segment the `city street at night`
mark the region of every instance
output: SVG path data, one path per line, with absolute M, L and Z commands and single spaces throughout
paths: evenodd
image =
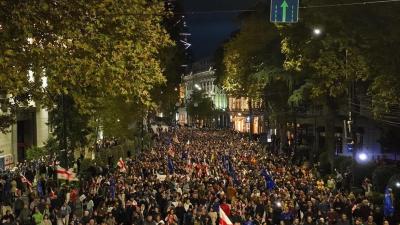
M 0 225 L 400 225 L 400 92 L 400 0 L 28 0 L 0 0 Z

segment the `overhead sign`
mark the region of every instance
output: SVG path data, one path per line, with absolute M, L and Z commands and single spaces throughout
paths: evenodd
M 274 23 L 294 23 L 298 22 L 299 6 L 299 0 L 271 0 L 271 6 L 270 21 Z

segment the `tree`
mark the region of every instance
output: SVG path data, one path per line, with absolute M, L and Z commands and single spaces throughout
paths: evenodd
M 144 105 L 133 101 L 127 101 L 122 97 L 111 97 L 103 100 L 102 107 L 99 111 L 98 117 L 96 119 L 97 121 L 92 122 L 98 124 L 95 126 L 101 126 L 105 137 L 116 137 L 122 140 L 133 140 L 135 135 L 139 133 L 142 125 L 140 123 L 143 118 L 142 115 L 145 110 L 146 110 Z
M 71 96 L 66 95 L 64 96 L 58 96 L 58 100 L 55 107 L 49 112 L 49 122 L 53 127 L 53 133 L 55 140 L 58 144 L 59 150 L 63 150 L 67 149 L 69 151 L 73 150 L 77 148 L 84 147 L 89 143 L 89 136 L 93 131 L 93 127 L 91 127 L 89 123 L 91 117 L 87 114 L 81 114 L 76 104 Z
M 150 91 L 154 86 L 166 82 L 159 56 L 162 50 L 173 44 L 161 23 L 166 13 L 163 1 L 125 0 L 116 2 L 107 0 L 98 1 L 90 0 L 77 0 L 72 5 L 70 1 L 64 0 L 59 1 L 49 0 L 43 1 L 35 0 L 27 2 L 23 1 L 6 0 L 1 2 L 0 34 L 2 38 L 0 49 L 2 55 L 0 62 L 1 72 L 0 77 L 1 89 L 13 100 L 13 104 L 20 104 L 16 99 L 22 96 L 21 101 L 38 100 L 49 108 L 53 108 L 59 96 L 66 95 L 70 96 L 80 113 L 90 115 L 94 114 L 95 107 L 104 97 L 113 96 L 119 96 L 129 100 L 137 99 L 144 104 L 151 105 Z M 47 88 L 41 88 L 43 80 L 47 80 Z M 28 78 L 28 71 L 32 71 L 33 81 Z M 9 109 L 12 101 L 7 101 Z
M 217 74 L 224 90 L 230 94 L 237 97 L 249 97 L 249 105 L 250 113 L 252 115 L 251 100 L 256 99 L 263 99 L 266 111 L 266 118 L 269 118 L 276 126 L 279 130 L 281 143 L 281 147 L 285 144 L 286 136 L 286 125 L 289 118 L 288 109 L 288 99 L 293 81 L 293 77 L 288 73 L 283 70 L 283 57 L 280 47 L 281 38 L 277 29 L 273 24 L 267 22 L 267 8 L 264 4 L 259 4 L 255 13 L 242 15 L 242 25 L 240 31 L 235 34 L 224 46 L 223 51 L 217 54 L 220 63 L 217 63 Z
M 155 87 L 152 92 L 152 99 L 155 99 L 157 111 L 162 113 L 171 120 L 175 120 L 176 105 L 179 100 L 179 93 L 180 89 L 181 75 L 184 74 L 184 69 L 183 65 L 185 60 L 185 51 L 182 45 L 179 44 L 182 37 L 181 33 L 185 32 L 184 30 L 184 26 L 181 25 L 183 21 L 182 19 L 183 7 L 181 1 L 175 1 L 173 2 L 168 2 L 167 5 L 170 6 L 173 15 L 169 16 L 164 19 L 164 26 L 168 32 L 175 44 L 164 49 L 160 55 L 162 65 L 165 69 L 164 74 L 166 78 L 166 82 Z
M 194 90 L 190 97 L 190 99 L 188 103 L 187 102 L 187 107 L 188 115 L 193 118 L 197 120 L 202 120 L 206 121 L 209 120 L 213 116 L 214 108 L 213 102 L 211 98 L 207 96 L 207 95 L 204 91 L 200 91 Z
M 325 148 L 329 153 L 329 158 L 332 165 L 335 146 L 334 127 L 338 114 L 339 106 L 347 102 L 346 100 L 349 93 L 351 83 L 356 82 L 360 83 L 366 81 L 370 75 L 370 70 L 366 56 L 362 54 L 363 48 L 365 44 L 364 40 L 359 40 L 359 33 L 352 32 L 357 25 L 353 24 L 354 20 L 349 21 L 352 14 L 354 16 L 358 9 L 349 7 L 332 11 L 308 11 L 303 14 L 304 19 L 298 24 L 294 26 L 287 26 L 279 27 L 284 37 L 282 44 L 282 51 L 285 55 L 284 67 L 288 71 L 299 74 L 302 78 L 301 83 L 294 91 L 290 101 L 297 104 L 311 100 L 315 104 L 324 106 L 325 132 Z M 308 30 L 316 24 L 328 28 L 324 30 L 324 35 L 319 37 L 313 37 Z M 327 3 L 330 1 L 326 1 L 322 3 Z

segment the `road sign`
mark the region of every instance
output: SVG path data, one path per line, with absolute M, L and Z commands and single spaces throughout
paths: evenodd
M 299 6 L 299 0 L 271 0 L 271 6 L 270 21 L 274 23 L 294 23 L 298 22 Z

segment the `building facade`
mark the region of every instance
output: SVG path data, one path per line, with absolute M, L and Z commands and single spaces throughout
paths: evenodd
M 223 112 L 227 112 L 228 105 L 228 101 L 227 96 L 215 83 L 216 78 L 215 71 L 211 66 L 207 69 L 201 70 L 198 72 L 187 75 L 182 78 L 182 89 L 183 95 L 181 95 L 181 106 L 178 110 L 178 123 L 182 125 L 187 124 L 192 124 L 191 118 L 188 116 L 187 111 L 185 106 L 189 101 L 192 94 L 195 90 L 204 91 L 211 99 L 213 103 L 215 110 L 221 112 L 217 117 L 215 121 L 216 126 L 221 127 L 225 127 L 229 126 L 229 118 L 228 114 Z
M 49 115 L 48 111 L 40 107 L 34 107 L 30 109 L 23 110 L 17 114 L 17 123 L 12 125 L 7 133 L 0 133 L 0 170 L 8 169 L 14 167 L 18 161 L 20 162 L 26 159 L 26 150 L 33 146 L 43 147 L 49 137 L 50 133 L 49 127 L 48 125 Z
M 252 133 L 255 134 L 260 134 L 264 132 L 264 127 L 263 125 L 264 117 L 262 109 L 262 100 L 251 100 L 252 108 L 252 112 L 250 112 L 249 107 L 249 99 L 244 97 L 240 97 L 238 98 L 230 96 L 229 99 L 229 110 L 231 125 L 232 129 L 238 132 L 246 133 L 250 133 L 251 126 L 253 128 Z M 252 120 L 253 126 L 250 125 Z

